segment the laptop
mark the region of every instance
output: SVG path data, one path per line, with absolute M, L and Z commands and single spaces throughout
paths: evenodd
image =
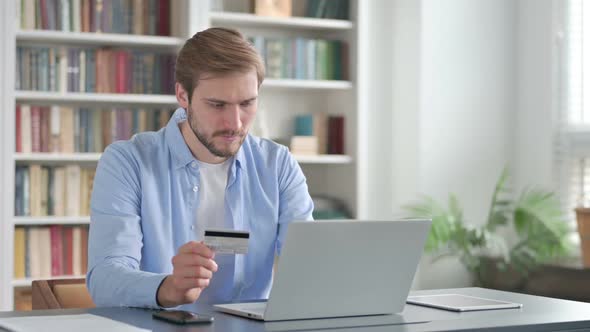
M 258 302 L 223 304 L 213 305 L 216 310 L 258 320 L 271 321 L 392 314 L 402 312 L 423 250 L 430 226 L 431 220 L 370 221 L 348 220 L 332 220 L 330 221 L 294 222 L 289 225 L 268 301 Z

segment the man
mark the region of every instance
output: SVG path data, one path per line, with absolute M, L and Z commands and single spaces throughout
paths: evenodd
M 176 66 L 176 97 L 180 106 L 166 127 L 157 132 L 140 133 L 130 140 L 113 143 L 105 151 L 98 165 L 92 195 L 87 286 L 97 306 L 170 307 L 198 302 L 213 303 L 268 297 L 272 279 L 272 267 L 275 254 L 279 254 L 285 237 L 287 224 L 295 220 L 311 220 L 313 206 L 302 170 L 285 147 L 247 134 L 256 113 L 258 92 L 264 77 L 264 67 L 260 56 L 238 31 L 221 28 L 212 28 L 198 33 L 186 42 L 178 56 Z M 249 250 L 246 255 L 216 255 L 202 243 L 204 231 L 210 228 L 227 228 L 250 231 Z

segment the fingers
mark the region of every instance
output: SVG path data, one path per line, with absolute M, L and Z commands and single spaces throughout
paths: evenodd
M 215 261 L 196 254 L 178 254 L 172 258 L 172 263 L 175 268 L 186 267 L 197 267 L 201 266 L 213 272 L 217 271 L 218 267 Z
M 173 273 L 176 276 L 183 278 L 192 278 L 211 279 L 213 275 L 212 271 L 201 266 L 198 266 L 194 267 L 184 267 L 179 269 L 175 269 Z
M 205 288 L 209 285 L 210 281 L 210 279 L 200 278 L 175 278 L 174 277 L 173 282 L 175 288 L 181 290 L 187 290 L 195 288 Z
M 202 243 L 191 241 L 180 247 L 177 255 L 172 258 L 173 270 L 171 281 L 175 289 L 181 291 L 190 290 L 196 288 L 204 288 L 208 286 L 213 275 L 213 273 L 217 271 L 218 267 L 216 263 L 213 259 L 214 253 Z
M 179 248 L 178 254 L 188 254 L 190 253 L 197 254 L 206 258 L 210 259 L 214 258 L 214 252 L 209 248 L 202 242 L 200 242 L 190 241 Z

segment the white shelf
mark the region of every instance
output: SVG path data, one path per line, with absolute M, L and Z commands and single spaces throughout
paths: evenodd
M 48 225 L 57 225 L 55 224 L 64 225 L 84 225 L 90 223 L 90 217 L 88 216 L 71 217 L 67 216 L 55 216 L 33 217 L 24 217 L 18 216 L 14 218 L 14 226 L 25 226 Z
M 295 159 L 300 163 L 305 164 L 348 164 L 352 162 L 352 157 L 345 155 L 294 155 Z
M 101 153 L 74 153 L 70 154 L 48 153 L 19 153 L 15 155 L 15 161 L 20 162 L 47 162 L 56 163 L 79 162 L 98 162 L 101 156 Z M 345 155 L 295 155 L 296 160 L 301 163 L 328 164 L 346 164 L 352 162 L 352 157 Z
M 122 34 L 100 33 L 76 32 L 69 32 L 46 30 L 21 30 L 16 32 L 16 38 L 17 42 L 25 41 L 46 44 L 57 44 L 61 45 L 65 44 L 86 45 L 106 45 L 132 47 L 167 48 L 175 49 L 182 46 L 184 40 L 175 37 L 161 36 L 134 35 Z
M 71 153 L 67 154 L 59 153 L 18 153 L 14 155 L 15 157 L 15 161 L 38 162 L 96 162 L 100 159 L 101 153 Z
M 90 104 L 98 104 L 103 105 L 107 104 L 122 105 L 128 104 L 133 105 L 168 106 L 177 104 L 175 95 L 157 95 L 135 94 L 92 93 L 68 92 L 64 93 L 58 92 L 22 91 L 15 91 L 16 102 L 47 103 L 68 103 L 89 105 Z
M 309 80 L 287 79 L 265 79 L 263 82 L 262 87 L 275 88 L 284 88 L 307 89 L 314 89 L 337 90 L 347 90 L 352 89 L 353 85 L 350 81 L 334 80 Z
M 38 278 L 16 279 L 12 280 L 12 283 L 13 287 L 27 287 L 31 286 L 33 280 L 44 279 L 42 280 L 53 279 L 73 279 L 84 278 L 87 276 L 83 275 L 78 275 L 74 276 L 69 275 L 65 276 L 58 276 L 44 277 Z
M 234 25 L 260 27 L 277 27 L 320 30 L 349 30 L 353 28 L 353 22 L 345 20 L 298 17 L 289 17 L 283 18 L 277 17 L 261 16 L 253 14 L 245 13 L 217 12 L 211 12 L 210 15 L 211 22 L 215 25 Z
M 160 106 L 177 106 L 177 101 L 175 95 L 157 95 L 135 94 L 92 93 L 70 92 L 63 93 L 59 92 L 23 91 L 15 91 L 16 101 L 22 103 L 46 103 L 50 104 L 54 103 L 65 104 L 102 105 L 137 105 Z M 351 81 L 325 80 L 307 80 L 285 79 L 265 79 L 263 83 L 263 87 L 272 88 L 314 89 L 331 90 L 347 90 L 353 87 Z

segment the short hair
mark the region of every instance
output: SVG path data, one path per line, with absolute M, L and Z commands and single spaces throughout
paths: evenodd
M 258 80 L 258 87 L 263 83 L 265 73 L 263 60 L 252 45 L 239 31 L 228 28 L 215 27 L 204 30 L 197 33 L 185 42 L 176 59 L 175 74 L 176 82 L 180 83 L 187 92 L 190 102 L 194 88 L 195 89 L 202 74 L 207 73 L 219 75 L 241 72 L 247 72 L 253 69 L 256 71 Z

